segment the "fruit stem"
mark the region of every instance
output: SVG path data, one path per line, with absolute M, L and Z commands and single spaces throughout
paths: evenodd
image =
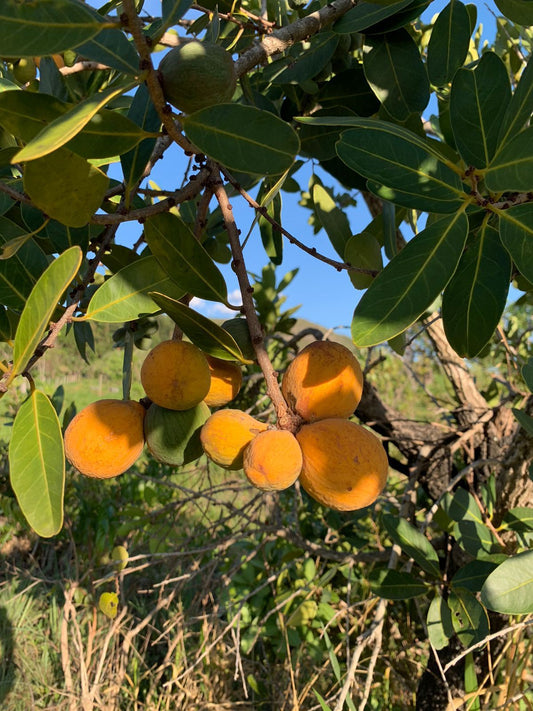
M 276 412 L 278 427 L 295 433 L 302 424 L 301 418 L 290 409 L 282 394 L 276 373 L 268 355 L 264 340 L 261 324 L 255 310 L 253 299 L 253 288 L 249 281 L 239 237 L 240 232 L 237 227 L 229 199 L 218 170 L 213 172 L 213 179 L 211 183 L 215 197 L 219 203 L 228 235 L 233 258 L 232 267 L 237 277 L 242 297 L 244 312 L 257 360 L 266 382 L 267 391 Z
M 132 365 L 133 357 L 134 339 L 133 334 L 130 328 L 127 328 L 125 334 L 125 339 L 122 374 L 122 384 L 123 400 L 129 400 L 131 391 L 132 379 Z

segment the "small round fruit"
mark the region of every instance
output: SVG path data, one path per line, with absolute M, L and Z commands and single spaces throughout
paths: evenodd
M 282 393 L 290 407 L 308 422 L 334 417 L 346 418 L 352 415 L 361 399 L 363 384 L 363 375 L 358 362 L 353 353 L 341 344 L 329 341 L 314 341 L 304 348 L 289 365 L 282 378 Z
M 212 105 L 231 101 L 236 87 L 236 74 L 231 56 L 221 45 L 193 40 L 184 43 L 172 49 L 164 56 L 159 65 L 160 77 L 165 99 L 178 109 L 186 113 L 190 113 Z
M 210 356 L 206 356 L 209 365 L 211 376 L 210 390 L 204 400 L 207 406 L 214 408 L 224 406 L 236 397 L 242 385 L 242 371 L 240 367 L 237 363 L 220 359 Z
M 152 403 L 148 409 L 144 423 L 144 431 L 147 446 L 150 452 L 157 461 L 174 466 L 182 466 L 199 458 L 203 452 L 200 437 L 201 428 L 211 413 L 206 404 L 202 401 L 197 406 L 184 411 L 169 410 Z
M 243 465 L 243 456 L 245 448 L 257 434 L 267 429 L 267 425 L 257 420 L 248 414 L 236 409 L 221 409 L 212 414 L 203 426 L 200 436 L 204 451 L 210 459 L 223 468 L 233 470 L 241 469 Z
M 13 71 L 14 78 L 20 83 L 25 84 L 32 81 L 36 78 L 36 67 L 32 58 L 27 57 L 23 57 L 14 64 Z
M 67 426 L 64 437 L 65 453 L 68 460 L 79 472 L 89 477 L 102 478 L 110 478 L 125 472 L 141 455 L 144 445 L 143 425 L 146 409 L 139 403 L 131 400 L 103 399 L 92 403 L 80 411 Z
M 177 340 L 168 340 L 160 343 L 149 352 L 141 368 L 141 382 L 147 396 L 158 405 L 167 409 L 184 410 L 194 407 L 205 398 L 209 390 L 211 377 L 208 362 L 201 350 L 191 343 Z
M 349 511 L 363 508 L 372 504 L 385 487 L 388 473 L 388 459 L 384 448 L 379 438 L 370 431 L 352 421 L 338 418 L 322 420 L 302 426 L 296 436 L 303 454 L 303 465 L 299 480 L 306 492 L 319 503 L 339 511 Z
M 297 439 L 292 433 L 286 430 L 267 430 L 258 434 L 244 450 L 243 463 L 244 472 L 252 485 L 259 489 L 266 491 L 283 490 L 294 484 L 301 472 L 303 461 L 302 452 Z

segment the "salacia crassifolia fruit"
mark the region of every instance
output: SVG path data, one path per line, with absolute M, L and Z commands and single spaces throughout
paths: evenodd
M 243 456 L 245 448 L 255 436 L 266 429 L 267 425 L 257 420 L 250 415 L 237 409 L 227 408 L 215 411 L 203 425 L 200 436 L 204 451 L 210 459 L 225 469 L 236 470 L 241 469 L 243 465 Z
M 243 458 L 243 470 L 251 484 L 257 488 L 266 491 L 283 490 L 293 485 L 301 472 L 303 461 L 301 448 L 295 436 L 287 430 L 273 429 L 268 429 L 255 436 L 245 448 Z
M 207 355 L 206 356 L 210 370 L 211 378 L 209 390 L 203 401 L 210 407 L 215 408 L 223 406 L 232 401 L 237 395 L 241 387 L 243 378 L 241 367 L 235 362 L 224 360 Z

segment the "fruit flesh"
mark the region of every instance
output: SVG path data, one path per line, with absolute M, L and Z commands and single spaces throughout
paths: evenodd
M 175 340 L 168 340 L 160 343 L 149 352 L 141 368 L 141 381 L 146 394 L 153 402 L 162 407 L 175 410 L 186 410 L 195 406 L 204 399 L 209 390 L 211 377 L 207 359 L 200 349 L 188 342 Z
M 282 490 L 287 488 L 294 484 L 301 472 L 303 461 L 301 448 L 295 436 L 287 430 L 267 430 L 258 434 L 249 444 L 244 451 L 243 468 L 248 479 L 256 488 L 267 491 Z
M 222 467 L 231 470 L 242 469 L 244 449 L 255 436 L 267 428 L 266 424 L 239 410 L 226 408 L 216 411 L 208 419 L 202 428 L 200 436 L 204 451 L 210 459 Z
M 139 402 L 111 399 L 102 399 L 89 405 L 78 413 L 67 426 L 64 437 L 65 453 L 70 463 L 84 475 L 97 478 L 108 478 L 116 476 L 127 470 L 141 455 L 144 445 L 143 425 L 145 413 L 144 407 Z
M 328 341 L 315 341 L 304 348 L 289 365 L 282 379 L 282 392 L 289 406 L 306 421 L 310 422 L 333 417 L 346 418 L 352 415 L 361 399 L 363 384 L 363 375 L 358 362 L 353 353 L 341 344 Z
M 331 418 L 305 425 L 299 431 L 296 436 L 302 450 L 303 458 L 303 465 L 299 480 L 302 486 L 312 498 L 324 505 L 337 510 L 346 511 L 363 508 L 372 504 L 385 487 L 388 471 L 388 459 L 380 440 L 370 431 L 352 421 L 335 418 Z
M 207 360 L 209 365 L 211 376 L 210 387 L 204 401 L 209 407 L 220 407 L 226 405 L 237 396 L 242 384 L 242 371 L 239 365 L 233 362 L 207 356 Z

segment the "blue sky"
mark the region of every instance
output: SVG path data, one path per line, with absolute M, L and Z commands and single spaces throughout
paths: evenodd
M 292 269 L 299 267 L 299 273 L 286 292 L 287 308 L 301 304 L 297 316 L 316 322 L 328 328 L 349 328 L 354 308 L 362 293 L 353 289 L 347 273 L 340 273 L 331 267 L 311 257 L 285 241 L 283 262 L 277 271 L 279 278 Z M 337 260 L 337 257 L 324 231 L 315 235 L 308 223 L 309 212 L 298 205 L 299 195 L 282 193 L 283 205 L 283 226 L 299 239 L 320 252 Z M 176 149 L 176 160 L 169 160 L 169 156 L 158 163 L 151 178 L 162 188 L 173 189 L 181 181 L 184 163 Z M 256 228 L 246 246 L 245 255 L 246 264 L 249 271 L 259 273 L 267 260 L 261 242 L 259 233 Z M 495 22 L 494 13 L 499 14 L 493 1 L 485 3 L 475 3 L 478 8 L 478 21 L 484 25 L 484 35 L 489 37 L 494 35 Z M 353 233 L 361 231 L 369 221 L 370 217 L 363 200 L 359 196 L 357 208 L 349 208 L 347 214 Z M 253 220 L 253 212 L 241 199 L 233 201 L 235 218 L 242 234 L 246 234 Z M 118 239 L 121 243 L 130 245 L 138 238 L 141 228 L 137 223 L 127 223 L 120 228 Z M 234 294 L 233 302 L 238 304 L 237 281 L 229 266 L 220 266 L 226 278 L 229 292 Z M 196 307 L 204 314 L 213 317 L 225 316 L 223 308 L 215 304 L 195 302 Z M 423 17 L 428 21 L 447 4 L 447 0 L 434 0 Z M 302 188 L 306 188 L 312 168 L 307 164 L 296 176 Z M 145 4 L 146 11 L 155 15 L 160 14 L 161 3 L 157 0 L 148 0 Z M 322 173 L 324 184 L 342 191 L 328 175 Z M 427 109 L 427 118 L 432 110 Z

